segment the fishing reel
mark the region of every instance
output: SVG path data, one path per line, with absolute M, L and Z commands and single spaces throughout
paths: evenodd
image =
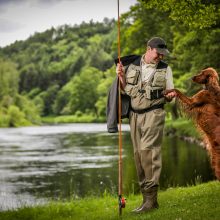
M 120 195 L 119 196 L 119 208 L 125 208 L 126 203 L 126 199 Z

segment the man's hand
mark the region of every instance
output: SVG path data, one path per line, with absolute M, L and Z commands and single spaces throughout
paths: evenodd
M 164 91 L 164 95 L 165 99 L 169 102 L 172 101 L 173 98 L 177 96 L 177 92 L 176 94 L 175 90 L 166 90 Z
M 125 77 L 124 68 L 121 62 L 117 64 L 116 71 L 117 75 L 119 78 L 122 90 L 123 89 L 124 89 L 126 85 Z

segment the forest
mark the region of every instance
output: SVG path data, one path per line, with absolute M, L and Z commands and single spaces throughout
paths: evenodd
M 117 20 L 105 18 L 102 22 L 95 22 L 91 20 L 88 24 L 84 22 L 79 25 L 64 25 L 52 28 L 42 33 L 35 33 L 24 41 L 17 41 L 10 45 L 0 49 L 0 127 L 15 127 L 35 124 L 40 125 L 45 117 L 59 117 L 63 119 L 68 118 L 67 122 L 73 122 L 78 119 L 84 122 L 105 122 L 105 116 L 107 95 L 110 86 L 116 76 L 114 60 L 117 56 Z M 154 36 L 160 36 L 166 40 L 171 53 L 167 60 L 173 71 L 175 87 L 190 96 L 201 88 L 191 82 L 190 78 L 205 67 L 212 67 L 220 72 L 220 52 L 219 48 L 220 42 L 220 2 L 216 0 L 185 0 L 181 1 L 173 0 L 138 0 L 136 5 L 132 6 L 128 12 L 121 15 L 121 56 L 145 53 L 147 40 Z M 167 106 L 168 117 L 175 119 L 181 117 L 175 102 Z

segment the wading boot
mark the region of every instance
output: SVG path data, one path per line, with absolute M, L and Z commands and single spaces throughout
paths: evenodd
M 131 211 L 135 213 L 136 213 L 138 209 L 139 210 L 141 208 L 146 201 L 146 195 L 147 194 L 143 193 L 142 192 L 143 198 L 142 204 L 133 210 Z
M 157 188 L 151 188 L 153 189 L 149 189 L 145 192 L 145 196 L 146 200 L 140 208 L 133 212 L 137 213 L 140 213 L 147 212 L 153 209 L 159 208 L 159 206 L 157 200 Z

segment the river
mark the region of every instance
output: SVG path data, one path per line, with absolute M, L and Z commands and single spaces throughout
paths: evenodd
M 0 128 L 0 210 L 5 210 L 45 203 L 51 200 L 66 200 L 93 195 L 97 196 L 101 196 L 106 192 L 117 195 L 118 159 L 118 134 L 112 134 L 106 133 L 106 124 L 65 124 L 60 125 L 33 127 L 11 128 Z M 213 177 L 206 151 L 200 147 L 194 144 L 190 144 L 173 137 L 164 137 L 162 150 L 163 160 L 163 167 L 160 182 L 160 188 L 163 190 L 169 187 L 184 186 L 198 182 L 206 182 L 213 179 Z M 136 173 L 133 160 L 133 154 L 129 131 L 129 127 L 123 124 L 123 188 L 124 194 L 135 193 L 139 193 Z

